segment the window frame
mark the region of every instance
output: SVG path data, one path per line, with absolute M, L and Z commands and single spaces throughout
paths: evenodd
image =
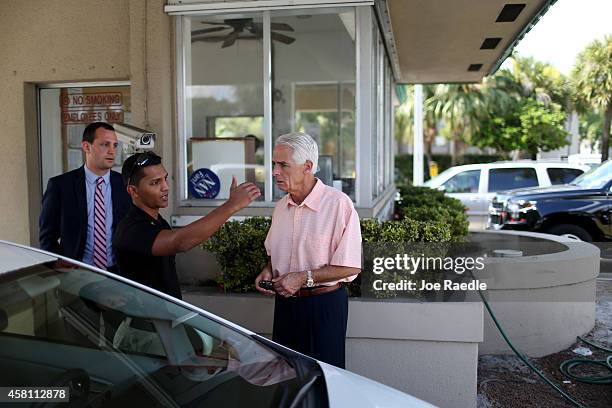
M 355 207 L 372 209 L 382 200 L 388 196 L 387 192 L 393 187 L 393 159 L 393 136 L 393 89 L 395 81 L 393 65 L 386 48 L 384 37 L 372 3 L 347 3 L 339 2 L 305 6 L 300 4 L 277 9 L 259 8 L 238 11 L 246 15 L 263 15 L 263 61 L 264 165 L 266 169 L 264 200 L 254 202 L 240 213 L 246 215 L 269 215 L 276 204 L 273 195 L 273 183 L 271 171 L 272 151 L 272 91 L 273 79 L 271 74 L 272 62 L 270 24 L 276 10 L 289 11 L 307 8 L 325 13 L 335 9 L 353 10 L 355 19 Z M 222 204 L 226 200 L 200 200 L 188 198 L 187 152 L 187 137 L 190 125 L 187 112 L 191 110 L 186 95 L 186 79 L 191 68 L 186 62 L 191 58 L 190 17 L 236 14 L 237 10 L 216 9 L 185 13 L 175 12 L 175 59 L 177 112 L 176 162 L 174 168 L 177 174 L 174 190 L 176 199 L 175 216 L 205 214 Z M 373 71 L 374 65 L 381 66 L 385 84 L 382 95 L 389 109 L 376 121 L 371 120 L 377 116 L 374 111 L 382 108 L 375 99 L 377 95 Z M 382 160 L 382 185 L 378 184 L 377 169 L 372 168 L 372 143 L 380 143 L 383 151 L 376 153 Z M 372 47 L 373 31 L 377 32 L 382 49 L 377 55 L 373 55 Z M 384 131 L 379 142 L 377 132 L 379 127 Z M 173 225 L 183 225 L 180 220 Z

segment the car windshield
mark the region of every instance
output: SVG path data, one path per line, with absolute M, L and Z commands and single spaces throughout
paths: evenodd
M 607 161 L 599 166 L 585 173 L 578 177 L 573 181 L 570 184 L 579 186 L 586 189 L 591 188 L 602 188 L 609 182 L 612 177 L 612 161 Z
M 15 272 L 0 274 L 0 357 L 3 368 L 0 372 L 0 383 L 4 386 L 66 386 L 76 384 L 72 389 L 73 397 L 83 405 L 97 406 L 111 403 L 120 406 L 135 404 L 142 406 L 240 406 L 249 400 L 249 407 L 277 407 L 293 397 L 301 387 L 291 360 L 234 328 L 187 308 L 105 275 L 83 268 L 45 264 L 30 266 Z

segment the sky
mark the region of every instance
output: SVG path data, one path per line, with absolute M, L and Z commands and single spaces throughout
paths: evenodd
M 612 34 L 612 0 L 558 0 L 545 14 L 540 20 L 525 36 L 515 49 L 521 56 L 530 56 L 543 62 L 547 62 L 551 64 L 564 74 L 569 74 L 574 64 L 577 55 L 591 42 L 596 39 L 601 39 L 607 34 Z

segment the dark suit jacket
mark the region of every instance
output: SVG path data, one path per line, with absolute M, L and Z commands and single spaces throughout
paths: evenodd
M 84 253 L 87 236 L 87 199 L 84 168 L 82 167 L 50 179 L 42 201 L 42 209 L 39 221 L 39 242 L 42 249 L 78 260 L 82 260 Z M 131 199 L 125 188 L 120 174 L 111 170 L 110 177 L 112 196 L 113 220 L 112 231 L 114 232 L 116 226 L 127 213 L 131 204 Z

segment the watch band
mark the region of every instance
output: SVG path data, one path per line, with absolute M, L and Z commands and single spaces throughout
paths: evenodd
M 311 270 L 307 270 L 307 274 L 306 287 L 313 287 L 314 285 L 314 281 L 313 274 Z

